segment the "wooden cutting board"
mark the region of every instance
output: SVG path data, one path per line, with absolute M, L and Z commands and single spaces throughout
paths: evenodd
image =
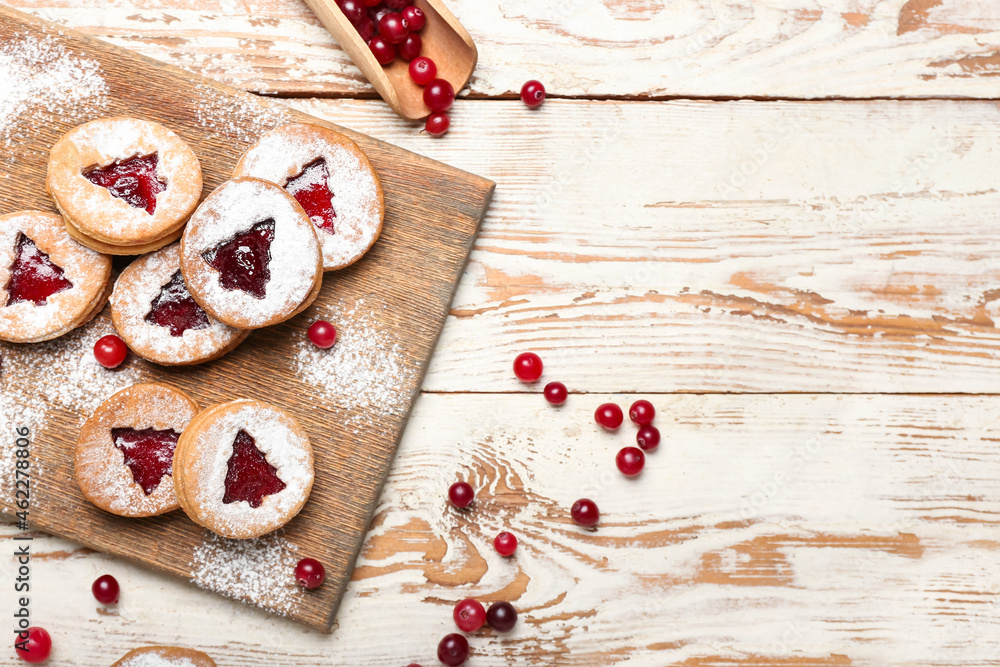
M 53 342 L 27 346 L 0 344 L 0 426 L 5 445 L 0 450 L 0 510 L 13 514 L 15 427 L 31 428 L 31 489 L 30 526 L 177 576 L 329 633 L 410 411 L 495 184 L 490 181 L 79 34 L 0 6 L 0 214 L 23 209 L 55 210 L 43 187 L 48 148 L 71 127 L 99 116 L 125 115 L 162 122 L 190 143 L 202 161 L 206 195 L 228 178 L 239 156 L 263 132 L 288 122 L 314 122 L 349 133 L 366 152 L 383 180 L 387 211 L 383 234 L 372 250 L 352 268 L 326 274 L 321 296 L 310 309 L 285 324 L 253 333 L 237 350 L 217 362 L 189 368 L 161 368 L 131 355 L 123 368 L 109 372 L 93 364 L 92 342 L 111 330 L 107 308 L 91 325 Z M 124 519 L 98 510 L 83 499 L 73 477 L 72 452 L 80 426 L 96 405 L 116 390 L 141 381 L 160 381 L 188 390 L 203 406 L 240 397 L 258 398 L 293 412 L 306 428 L 315 449 L 316 482 L 304 510 L 281 531 L 255 541 L 223 541 L 195 525 L 180 511 L 147 520 Z M 326 564 L 327 582 L 315 591 L 299 591 L 293 580 L 294 562 L 308 555 Z M 337 346 L 319 353 L 306 342 L 305 329 L 319 316 L 334 322 L 339 333 Z

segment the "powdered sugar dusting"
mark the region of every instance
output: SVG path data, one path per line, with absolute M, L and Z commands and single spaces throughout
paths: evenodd
M 290 121 L 291 116 L 288 109 L 281 105 L 247 95 L 243 96 L 222 91 L 208 84 L 200 84 L 194 87 L 193 107 L 198 124 L 202 127 L 227 137 L 246 143 L 254 142 L 263 134 Z
M 196 663 L 185 657 L 169 657 L 159 653 L 148 652 L 136 655 L 120 663 L 120 667 L 197 667 Z
M 200 587 L 234 598 L 246 600 L 283 615 L 292 611 L 299 596 L 299 591 L 294 578 L 294 569 L 297 562 L 297 546 L 277 535 L 247 540 L 230 540 L 208 533 L 204 542 L 193 553 L 190 565 L 192 581 Z

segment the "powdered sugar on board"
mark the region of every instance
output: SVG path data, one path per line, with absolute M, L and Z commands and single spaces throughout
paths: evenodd
M 170 657 L 155 653 L 146 653 L 132 657 L 121 663 L 119 667 L 198 667 L 190 659 L 183 657 Z
M 301 593 L 294 578 L 294 569 L 297 562 L 297 546 L 276 534 L 250 540 L 232 540 L 223 538 L 206 531 L 205 541 L 193 552 L 190 565 L 192 581 L 201 587 L 229 597 L 246 600 L 272 611 L 283 615 L 289 613 L 294 607 Z
M 225 92 L 207 84 L 200 84 L 194 87 L 194 94 L 191 102 L 198 124 L 202 127 L 224 136 L 246 143 L 251 143 L 267 132 L 277 127 L 291 122 L 289 111 L 284 106 L 251 96 Z

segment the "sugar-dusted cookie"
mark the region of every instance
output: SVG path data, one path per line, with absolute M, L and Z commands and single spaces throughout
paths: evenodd
M 282 527 L 299 512 L 309 496 L 314 478 L 312 450 L 307 435 L 293 416 L 277 407 L 251 399 L 242 399 L 210 407 L 196 417 L 181 436 L 174 458 L 174 480 L 175 492 L 182 508 L 193 521 L 224 537 L 244 539 L 257 537 Z
M 111 667 L 216 667 L 216 664 L 212 658 L 203 652 L 192 649 L 177 647 L 155 646 L 137 648 L 131 651 L 114 663 Z
M 134 385 L 116 393 L 103 402 L 82 427 L 75 450 L 75 472 L 79 486 L 87 499 L 101 509 L 124 517 L 147 517 L 171 511 L 179 507 L 171 478 L 175 450 L 181 434 L 198 412 L 198 405 L 186 393 L 168 386 L 150 383 Z

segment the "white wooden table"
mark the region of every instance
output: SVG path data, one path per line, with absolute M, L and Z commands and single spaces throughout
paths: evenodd
M 35 619 L 55 636 L 52 665 L 103 667 L 135 646 L 166 642 L 205 649 L 224 667 L 314 665 L 434 665 L 437 640 L 452 630 L 451 605 L 466 596 L 511 600 L 522 616 L 506 637 L 482 633 L 473 638 L 470 665 L 546 664 L 729 665 L 1000 665 L 1000 279 L 1000 3 L 989 0 L 451 0 L 450 5 L 481 46 L 480 66 L 445 138 L 434 141 L 392 115 L 300 0 L 15 0 L 14 6 L 249 90 L 293 98 L 294 106 L 497 180 L 497 196 L 468 267 L 332 637 L 313 632 L 55 538 L 43 538 L 33 566 Z M 664 441 L 638 480 L 626 480 L 614 469 L 614 454 L 635 432 L 601 433 L 590 415 L 601 401 L 628 403 L 641 396 L 654 401 Z M 511 360 L 526 349 L 544 356 L 547 380 L 563 380 L 573 393 L 558 411 L 511 377 Z M 481 490 L 476 513 L 460 515 L 446 507 L 446 488 L 461 476 Z M 107 571 L 121 580 L 123 599 L 115 612 L 101 609 L 89 594 L 90 582 Z M 572 526 L 567 509 L 581 495 L 597 499 L 604 516 L 595 534 Z M 539 111 L 526 110 L 515 94 L 528 77 L 545 81 L 551 97 Z M 491 539 L 501 528 L 515 531 L 522 543 L 513 561 L 496 556 Z

